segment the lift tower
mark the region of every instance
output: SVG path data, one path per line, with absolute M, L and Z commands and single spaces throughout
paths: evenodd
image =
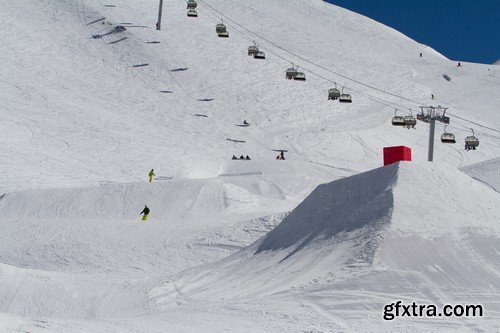
M 449 124 L 450 118 L 445 115 L 447 108 L 441 107 L 440 105 L 436 107 L 432 106 L 420 106 L 421 113 L 417 115 L 417 119 L 426 122 L 430 124 L 429 138 L 428 151 L 428 161 L 433 161 L 434 144 L 435 124 L 436 121 L 439 121 L 445 124 Z
M 158 19 L 157 23 L 156 24 L 156 30 L 161 30 L 161 20 L 162 14 L 163 0 L 160 0 L 159 4 Z

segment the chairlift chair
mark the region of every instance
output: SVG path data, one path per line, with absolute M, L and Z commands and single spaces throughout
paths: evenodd
M 394 116 L 392 119 L 392 125 L 397 126 L 405 126 L 405 120 L 403 116 Z
M 219 33 L 218 32 L 218 37 L 227 38 L 229 37 L 229 35 L 227 31 Z
M 293 66 L 293 62 L 292 64 L 292 67 L 287 69 L 286 72 L 286 78 L 290 80 L 294 78 L 297 74 L 298 73 L 297 69 Z
M 453 144 L 456 143 L 455 135 L 453 133 L 447 132 L 446 131 L 446 125 L 444 131 L 444 132 L 441 136 L 441 142 L 444 143 L 449 143 Z
M 416 122 L 417 124 L 417 119 L 412 115 L 408 116 L 405 116 L 404 119 L 404 126 L 409 129 L 411 128 L 415 128 Z
M 187 11 L 187 16 L 190 17 L 197 17 L 198 15 L 196 10 L 192 9 L 191 9 Z
M 342 103 L 352 103 L 352 98 L 350 94 L 341 94 L 339 97 L 339 102 Z
M 229 35 L 227 31 L 226 27 L 223 23 L 223 22 L 216 25 L 216 31 L 218 35 L 218 37 L 229 37 Z
M 476 149 L 479 145 L 479 141 L 477 137 L 474 136 L 474 132 L 473 129 L 471 129 L 473 134 L 472 136 L 467 136 L 465 139 L 465 150 L 469 151 L 470 150 L 476 150 Z
M 265 59 L 265 53 L 260 51 L 258 52 L 253 55 L 254 59 Z
M 328 90 L 328 100 L 335 100 L 339 98 L 341 94 L 339 90 L 335 87 Z
M 397 113 L 398 110 L 395 110 L 394 117 L 393 117 L 391 122 L 393 126 L 405 126 L 405 120 L 403 116 L 398 116 Z
M 195 9 L 197 6 L 197 2 L 194 0 L 189 0 L 187 3 L 187 7 L 188 11 L 190 9 Z
M 301 81 L 305 81 L 306 79 L 305 74 L 302 72 L 297 72 L 295 76 L 293 78 L 294 80 Z
M 259 52 L 259 50 L 257 46 L 253 45 L 254 46 L 249 46 L 248 49 L 248 54 L 249 56 L 253 56 L 255 54 Z
M 248 55 L 251 56 L 252 56 L 259 52 L 259 49 L 255 42 L 254 41 L 254 45 L 248 47 Z

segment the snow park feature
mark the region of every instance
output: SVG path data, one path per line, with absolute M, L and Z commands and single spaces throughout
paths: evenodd
M 403 146 L 395 146 L 393 147 L 384 147 L 383 150 L 384 162 L 384 166 L 400 161 L 412 161 L 411 150 L 409 147 Z
M 187 17 L 187 1 L 165 1 L 161 30 L 155 30 L 157 2 L 124 0 L 111 3 L 97 0 L 20 1 L 2 1 L 0 94 L 0 332 L 379 332 L 500 331 L 500 193 L 500 113 L 500 82 L 487 65 L 454 61 L 375 21 L 320 0 L 195 0 L 198 18 Z M 414 303 L 436 307 L 441 315 L 412 315 L 386 317 L 387 307 Z M 400 161 L 381 167 L 383 148 L 397 145 L 411 147 L 412 163 Z M 451 144 L 449 135 L 436 138 L 433 163 L 427 162 L 431 117 L 442 119 L 434 124 L 437 135 L 452 134 L 457 144 Z M 474 314 L 444 315 L 445 305 L 482 308 Z M 222 22 L 232 37 L 221 40 L 214 32 L 214 26 Z M 250 44 L 265 52 L 265 61 L 249 59 Z M 308 79 L 299 83 L 292 79 L 300 72 Z M 147 206 L 149 213 L 145 221 L 139 213 Z

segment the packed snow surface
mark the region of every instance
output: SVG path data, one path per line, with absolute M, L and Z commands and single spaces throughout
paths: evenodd
M 0 307 L 0 332 L 211 332 L 454 331 L 500 331 L 500 198 L 499 194 L 500 118 L 500 78 L 491 66 L 462 62 L 461 68 L 432 49 L 370 19 L 318 0 L 198 0 L 198 18 L 186 17 L 186 1 L 164 1 L 162 31 L 155 30 L 157 4 L 144 0 L 105 1 L 99 0 L 0 0 L 0 61 Z M 480 304 L 485 308 L 483 317 L 400 317 L 390 321 L 383 320 L 384 305 L 399 301 L 426 304 Z M 434 163 L 426 163 L 429 126 L 420 121 L 414 130 L 391 126 L 391 116 L 417 114 L 420 105 L 448 106 L 449 126 L 437 123 Z M 383 147 L 405 145 L 412 149 L 413 161 L 381 167 Z M 353 104 L 327 100 L 327 90 L 335 85 L 352 95 Z M 284 79 L 291 62 L 305 72 L 306 82 Z M 464 139 L 473 132 L 481 140 L 477 150 L 464 151 Z M 253 40 L 266 55 L 266 60 L 255 60 L 246 53 Z M 441 144 L 438 136 L 445 131 L 455 133 L 457 144 Z M 222 17 L 230 38 L 217 38 L 215 27 Z M 139 213 L 147 203 L 152 212 L 147 221 L 141 221 Z M 150 168 L 155 168 L 155 182 L 146 182 Z M 285 161 L 274 159 L 283 150 Z M 248 155 L 250 160 L 230 159 Z
M 464 167 L 462 171 L 468 174 L 472 177 L 487 184 L 498 192 L 500 192 L 500 157 Z

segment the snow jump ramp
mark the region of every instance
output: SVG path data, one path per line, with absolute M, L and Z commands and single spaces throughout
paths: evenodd
M 383 302 L 399 299 L 419 300 L 429 303 L 480 303 L 496 314 L 500 309 L 500 252 L 499 226 L 500 214 L 500 196 L 495 191 L 454 168 L 438 164 L 422 164 L 401 162 L 319 186 L 272 231 L 248 247 L 219 262 L 181 273 L 178 277 L 178 285 L 186 296 L 192 299 L 208 299 L 212 297 L 237 298 L 275 295 L 292 290 L 330 292 L 333 298 L 342 296 L 342 302 L 360 304 L 377 309 L 383 306 Z

